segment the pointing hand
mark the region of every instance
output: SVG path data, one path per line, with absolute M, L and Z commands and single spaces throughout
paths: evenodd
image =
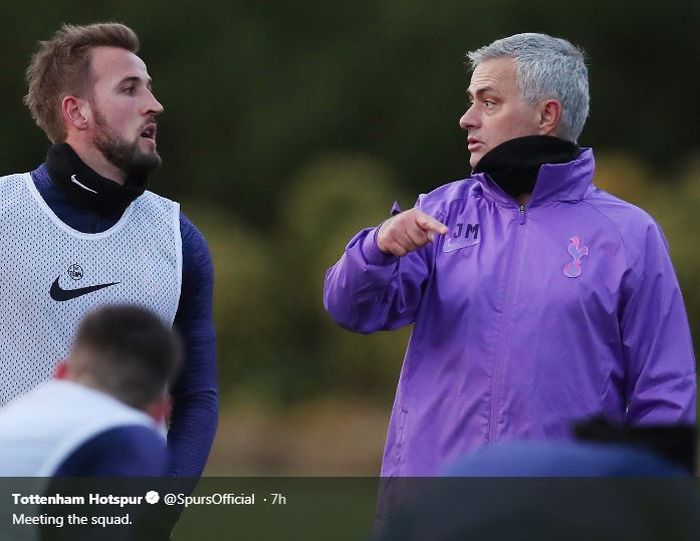
M 424 246 L 434 240 L 436 234 L 445 234 L 448 230 L 446 226 L 420 210 L 414 208 L 400 213 L 391 218 L 382 224 L 377 235 L 377 245 L 382 252 L 399 256 L 403 256 Z

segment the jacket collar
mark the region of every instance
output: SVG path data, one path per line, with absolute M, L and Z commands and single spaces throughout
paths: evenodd
M 531 199 L 526 206 L 531 207 L 554 201 L 564 201 L 573 202 L 581 200 L 589 191 L 593 189 L 592 180 L 595 167 L 595 162 L 592 149 L 588 148 L 582 148 L 580 154 L 574 160 L 563 163 L 545 163 L 540 166 Z M 471 179 L 477 183 L 477 189 L 481 190 L 485 196 L 499 203 L 509 206 L 519 206 L 517 200 L 505 192 L 491 177 L 488 173 L 481 172 L 472 175 Z
M 575 202 L 581 200 L 589 191 L 592 187 L 592 182 L 595 166 L 595 162 L 592 149 L 586 147 L 577 158 L 570 162 L 558 164 L 543 164 L 539 171 L 538 176 L 529 206 L 532 206 L 550 201 L 564 201 Z

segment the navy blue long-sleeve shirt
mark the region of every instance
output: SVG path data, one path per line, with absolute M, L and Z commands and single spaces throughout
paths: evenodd
M 172 476 L 201 476 L 215 435 L 218 418 L 218 393 L 217 388 L 215 331 L 212 318 L 213 269 L 210 252 L 202 233 L 181 213 L 180 218 L 180 229 L 182 241 L 182 288 L 174 325 L 183 337 L 186 357 L 183 369 L 172 389 L 173 405 L 168 440 L 169 462 L 168 474 Z M 85 233 L 99 233 L 113 227 L 122 215 L 106 215 L 76 203 L 68 197 L 61 187 L 52 182 L 45 165 L 43 164 L 31 174 L 37 189 L 47 204 L 59 219 L 75 230 Z
M 161 437 L 148 427 L 137 425 L 124 425 L 104 431 L 83 443 L 61 463 L 53 475 L 59 477 L 93 476 L 110 477 L 156 477 L 167 475 L 166 465 L 167 461 L 165 443 Z

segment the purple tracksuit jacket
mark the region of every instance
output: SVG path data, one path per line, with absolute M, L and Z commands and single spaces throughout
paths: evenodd
M 441 187 L 419 198 L 416 206 L 447 225 L 450 231 L 430 245 L 400 258 L 382 253 L 375 244 L 376 228 L 363 230 L 351 240 L 341 258 L 326 274 L 323 304 L 335 320 L 350 330 L 365 333 L 414 325 L 399 381 L 383 459 L 382 476 L 434 476 L 464 454 L 491 443 L 522 438 L 567 438 L 571 421 L 595 414 L 635 424 L 693 423 L 695 419 L 695 363 L 687 317 L 665 239 L 657 224 L 643 211 L 600 190 L 593 185 L 594 162 L 592 150 L 586 148 L 574 162 L 542 165 L 530 202 L 522 207 L 483 173 Z

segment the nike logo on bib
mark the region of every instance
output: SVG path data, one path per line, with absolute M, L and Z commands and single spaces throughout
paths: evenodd
M 73 289 L 62 289 L 59 284 L 59 278 L 56 278 L 50 289 L 50 296 L 53 300 L 61 302 L 71 300 L 89 293 L 114 285 L 119 284 L 119 282 L 109 283 L 96 285 Z

